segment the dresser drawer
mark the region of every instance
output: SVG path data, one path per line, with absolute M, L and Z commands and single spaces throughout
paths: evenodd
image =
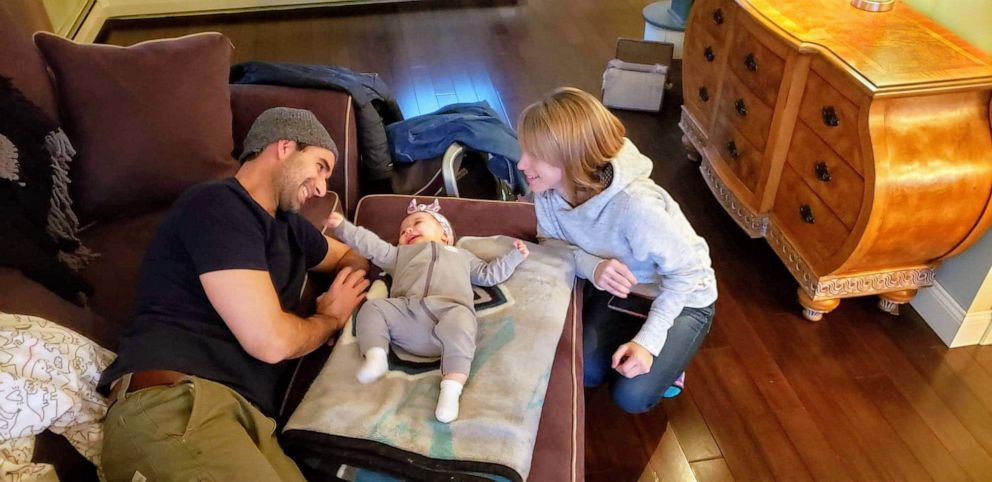
M 735 129 L 724 119 L 719 119 L 714 129 L 714 134 L 711 138 L 711 147 L 718 151 L 723 164 L 730 168 L 738 179 L 753 193 L 758 193 L 758 185 L 763 157 L 763 152 L 757 149 L 739 132 Z
M 731 25 L 738 8 L 733 0 L 702 0 L 695 3 L 692 8 L 698 12 L 698 25 L 708 31 L 713 38 L 721 43 L 726 39 Z
M 864 176 L 863 164 L 859 146 L 858 125 L 858 106 L 842 94 L 813 69 L 811 69 L 806 82 L 800 107 L 799 116 L 813 132 L 829 146 L 860 175 Z
M 807 127 L 803 121 L 797 121 L 794 133 L 787 155 L 787 161 L 806 183 L 841 221 L 849 229 L 853 228 L 860 212 L 864 195 L 864 182 L 861 176 L 835 153 Z
M 780 184 L 773 209 L 773 214 L 776 224 L 788 232 L 793 241 L 804 256 L 815 263 L 821 263 L 827 260 L 840 249 L 851 232 L 840 220 L 800 177 L 788 162 L 783 168 Z
M 684 102 L 706 130 L 710 128 L 714 110 L 718 100 L 721 67 L 726 59 L 726 51 L 721 42 L 719 43 L 702 29 L 694 29 L 693 36 L 688 38 L 683 52 L 683 64 Z
M 741 20 L 735 28 L 735 32 L 730 47 L 730 52 L 728 60 L 730 68 L 748 89 L 768 105 L 774 108 L 783 76 L 785 61 L 760 41 L 757 36 L 750 31 L 751 27 L 752 21 L 744 21 L 746 16 L 740 15 Z
M 713 38 L 705 29 L 694 29 L 693 35 L 686 38 L 683 55 L 683 65 L 689 67 L 695 72 L 699 72 L 707 78 L 718 79 L 721 68 L 727 58 L 727 52 L 726 41 Z
M 693 78 L 684 80 L 684 89 L 683 93 L 685 105 L 704 129 L 708 130 L 711 126 L 712 116 L 717 97 L 717 93 L 714 90 L 713 83 L 707 83 L 701 79 Z
M 719 98 L 718 118 L 729 120 L 732 126 L 746 138 L 758 151 L 764 151 L 766 146 L 773 113 L 772 109 L 746 88 L 737 76 L 728 72 L 725 77 L 722 93 Z

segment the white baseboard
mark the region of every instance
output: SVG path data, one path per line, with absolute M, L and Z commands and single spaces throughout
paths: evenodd
M 304 8 L 318 6 L 396 2 L 405 0 L 97 0 L 73 38 L 78 43 L 92 43 L 96 39 L 106 22 L 112 19 L 147 18 L 155 17 L 249 12 L 253 11 Z
M 935 282 L 932 287 L 921 289 L 916 296 L 910 303 L 944 343 L 951 348 L 979 344 L 992 344 L 992 310 L 969 313 L 954 300 L 939 283 Z

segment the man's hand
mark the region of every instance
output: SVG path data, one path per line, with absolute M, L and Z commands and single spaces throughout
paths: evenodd
M 616 259 L 609 259 L 601 262 L 596 267 L 593 278 L 594 284 L 598 287 L 620 298 L 626 298 L 630 291 L 632 286 L 637 284 L 637 279 L 625 264 Z
M 633 378 L 643 374 L 649 372 L 653 362 L 653 356 L 648 350 L 635 342 L 631 341 L 620 346 L 613 355 L 612 360 L 612 368 L 627 378 Z
M 335 229 L 344 221 L 344 217 L 340 213 L 334 212 L 330 214 L 325 222 L 325 226 L 330 229 Z
M 353 312 L 365 297 L 369 282 L 365 277 L 366 272 L 362 270 L 355 270 L 349 267 L 344 267 L 339 272 L 328 290 L 317 298 L 317 313 L 331 317 L 337 324 L 335 331 L 344 327 Z
M 529 256 L 529 251 L 526 245 L 523 241 L 519 240 L 514 240 L 514 246 L 525 258 Z

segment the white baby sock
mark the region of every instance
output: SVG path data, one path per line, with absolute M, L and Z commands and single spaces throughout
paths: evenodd
M 364 355 L 366 359 L 356 375 L 359 382 L 363 384 L 367 384 L 375 381 L 383 375 L 388 369 L 388 364 L 387 353 L 383 348 L 377 347 L 372 347 Z
M 442 380 L 440 384 L 440 393 L 435 413 L 437 420 L 443 423 L 448 423 L 454 420 L 458 417 L 459 407 L 459 399 L 463 389 L 463 385 L 457 381 L 451 380 Z

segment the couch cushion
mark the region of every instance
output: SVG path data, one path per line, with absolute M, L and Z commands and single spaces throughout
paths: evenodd
M 92 261 L 82 273 L 84 279 L 90 283 L 94 292 L 89 301 L 90 308 L 118 328 L 123 328 L 130 316 L 135 294 L 139 270 L 147 247 L 168 210 L 157 211 L 111 222 L 98 223 L 85 230 L 81 235 L 82 240 L 89 246 L 100 253 L 100 257 Z
M 47 18 L 41 2 L 24 0 L 3 0 L 0 5 L 0 74 L 12 79 L 14 86 L 22 91 L 28 99 L 40 107 L 43 112 L 51 119 L 58 122 L 58 111 L 55 95 L 43 57 L 32 42 L 31 35 L 36 30 L 47 29 Z
M 34 38 L 53 71 L 68 133 L 80 153 L 72 172 L 73 194 L 82 216 L 89 219 L 102 219 L 145 212 L 166 205 L 188 186 L 206 180 L 232 175 L 238 164 L 230 156 L 232 148 L 230 97 L 227 80 L 233 45 L 220 33 L 202 33 L 179 38 L 144 42 L 130 47 L 78 44 L 50 34 L 38 33 Z
M 24 277 L 21 273 L 13 269 L 0 267 L 0 312 L 38 316 L 56 322 L 89 338 L 104 347 L 112 350 L 116 349 L 120 332 L 119 327 L 107 323 L 102 317 L 91 311 L 75 305 L 61 298 L 41 285 Z

